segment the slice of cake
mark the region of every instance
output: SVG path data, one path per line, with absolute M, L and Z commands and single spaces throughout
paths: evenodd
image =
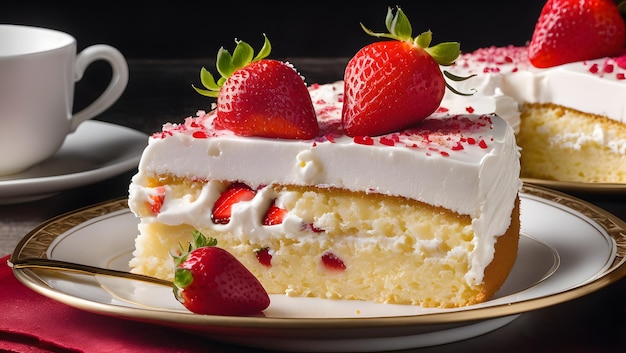
M 591 2 L 579 2 L 556 14 L 551 12 L 551 1 L 548 1 L 539 17 L 532 41 L 526 46 L 491 47 L 460 55 L 454 65 L 445 68 L 456 75 L 477 75 L 459 84 L 459 89 L 476 89 L 476 94 L 470 98 L 447 93 L 441 106 L 456 112 L 464 108 L 482 114 L 495 112 L 510 121 L 517 133 L 518 144 L 521 148 L 521 177 L 572 182 L 599 183 L 626 183 L 626 56 L 624 48 L 624 25 L 616 7 L 610 2 L 596 2 L 601 8 L 586 8 Z M 590 23 L 585 14 L 594 14 L 602 23 Z M 577 48 L 573 53 L 566 50 L 567 46 Z M 552 21 L 552 28 L 548 27 L 547 21 Z M 570 45 L 567 41 L 575 41 L 575 45 Z M 579 23 L 572 28 L 569 23 Z M 615 42 L 608 46 L 605 41 Z
M 133 272 L 171 280 L 175 268 L 170 254 L 191 241 L 195 230 L 216 239 L 218 245 L 233 254 L 256 276 L 270 294 L 420 305 L 427 307 L 456 307 L 479 303 L 491 298 L 505 281 L 517 257 L 519 229 L 520 156 L 512 127 L 495 114 L 427 114 L 405 127 L 382 133 L 377 129 L 389 129 L 390 123 L 371 129 L 365 102 L 346 96 L 367 91 L 343 91 L 357 82 L 372 90 L 374 86 L 357 80 L 310 86 L 305 90 L 308 100 L 300 96 L 300 85 L 275 82 L 281 89 L 259 87 L 273 81 L 275 71 L 284 79 L 288 76 L 280 63 L 261 59 L 237 71 L 222 66 L 220 72 L 233 72 L 235 79 L 217 81 L 203 69 L 203 89 L 196 88 L 197 92 L 218 98 L 215 111 L 202 111 L 178 124 L 166 123 L 161 131 L 153 134 L 142 156 L 138 170 L 129 187 L 129 207 L 139 218 L 139 233 L 130 266 Z M 356 105 L 349 111 L 364 113 L 351 120 L 352 131 L 369 128 L 369 135 L 349 134 L 346 130 L 345 103 L 348 99 Z M 444 82 L 440 71 L 426 78 L 439 81 L 435 89 L 443 95 Z M 401 100 L 393 108 L 411 115 Z M 232 58 L 217 58 L 222 65 Z M 291 107 L 281 114 L 274 114 L 284 107 Z M 392 23 L 408 24 L 405 18 Z M 294 94 L 299 103 L 292 106 Z M 232 62 L 242 61 L 233 55 Z M 375 90 L 386 95 L 385 89 Z
M 577 182 L 626 183 L 626 81 L 626 58 L 604 58 L 571 63 L 543 69 L 532 66 L 528 59 L 528 47 L 487 47 L 461 56 L 449 70 L 458 74 L 481 73 L 459 85 L 478 89 L 476 97 L 468 98 L 454 96 L 449 104 L 445 97 L 442 106 L 456 112 L 465 107 L 477 113 L 495 112 L 509 120 L 517 131 L 517 140 L 521 149 L 522 177 Z
M 504 282 L 516 258 L 519 227 L 517 196 L 519 188 L 519 154 L 513 131 L 505 121 L 494 115 L 433 115 L 414 128 L 377 137 L 351 138 L 342 133 L 340 120 L 343 86 L 342 82 L 310 88 L 321 129 L 318 137 L 308 140 L 288 140 L 237 136 L 227 130 L 216 130 L 213 126 L 214 114 L 201 112 L 179 124 L 165 124 L 163 131 L 152 135 L 130 188 L 129 205 L 141 220 L 132 265 L 132 271 L 171 280 L 173 273 L 172 252 L 192 239 L 192 231 L 197 229 L 237 256 L 260 280 L 268 292 L 299 296 L 351 299 L 448 307 L 478 303 L 491 297 Z M 212 215 L 217 200 L 232 187 L 252 190 L 245 201 L 233 202 L 231 216 L 217 221 Z

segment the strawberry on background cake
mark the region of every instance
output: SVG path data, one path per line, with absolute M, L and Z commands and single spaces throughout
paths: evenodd
M 625 26 L 619 9 L 611 0 L 548 0 L 539 15 L 534 32 L 527 46 L 489 47 L 463 54 L 448 70 L 459 75 L 477 75 L 459 84 L 462 89 L 476 89 L 476 94 L 469 98 L 447 95 L 442 105 L 455 112 L 467 106 L 477 113 L 495 112 L 510 121 L 517 133 L 517 141 L 521 148 L 521 174 L 523 178 L 590 183 L 626 183 L 626 69 Z
M 197 92 L 218 99 L 212 111 L 201 111 L 179 123 L 168 123 L 151 136 L 129 188 L 129 205 L 140 221 L 135 250 L 130 265 L 133 272 L 172 280 L 177 266 L 170 255 L 200 234 L 214 240 L 247 268 L 270 294 L 420 305 L 427 307 L 457 307 L 483 302 L 494 295 L 506 279 L 516 259 L 519 235 L 520 155 L 513 128 L 496 114 L 444 113 L 439 107 L 449 80 L 462 81 L 463 77 L 443 74 L 439 65 L 451 65 L 459 55 L 459 43 L 450 42 L 431 46 L 431 31 L 412 38 L 412 27 L 401 9 L 389 9 L 385 23 L 389 33 L 375 33 L 363 27 L 367 33 L 383 39 L 361 49 L 348 63 L 344 81 L 308 86 L 291 64 L 267 58 L 271 49 L 268 38 L 257 55 L 249 44 L 238 40 L 232 55 L 223 48 L 218 53 L 217 70 L 223 77 L 216 79 L 206 68 L 201 69 L 202 88 L 194 87 Z

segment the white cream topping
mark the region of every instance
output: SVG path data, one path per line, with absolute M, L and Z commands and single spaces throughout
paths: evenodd
M 520 118 L 520 112 L 518 103 L 514 98 L 504 94 L 501 87 L 502 76 L 494 75 L 477 74 L 477 75 L 463 81 L 451 83 L 455 89 L 463 93 L 472 93 L 469 97 L 456 94 L 447 89 L 439 110 L 454 113 L 479 114 L 497 114 L 511 125 L 515 133 L 519 132 Z M 467 76 L 474 74 L 469 72 L 462 73 Z
M 482 283 L 484 269 L 493 259 L 493 246 L 498 236 L 504 234 L 511 222 L 511 211 L 521 185 L 519 156 L 513 129 L 498 116 L 490 116 L 434 114 L 414 129 L 371 138 L 371 144 L 364 144 L 343 134 L 340 128 L 343 82 L 312 86 L 310 90 L 321 127 L 319 137 L 313 140 L 287 140 L 236 136 L 228 131 L 212 129 L 213 113 L 198 112 L 197 117 L 188 117 L 183 124 L 165 124 L 162 132 L 153 134 L 142 156 L 138 173 L 134 176 L 129 190 L 131 210 L 138 210 L 149 199 L 148 195 L 153 192 L 146 184 L 148 178 L 156 175 L 167 174 L 194 180 L 217 180 L 242 181 L 254 188 L 270 184 L 314 185 L 410 198 L 470 216 L 476 237 L 472 257 L 472 269 L 467 276 L 468 284 Z M 301 231 L 302 220 L 288 215 L 282 224 L 264 228 L 258 224 L 270 202 L 277 196 L 271 188 L 262 188 L 252 201 L 236 204 L 229 224 L 212 224 L 209 211 L 224 187 L 218 182 L 208 182 L 197 200 L 167 197 L 167 185 L 165 201 L 160 212 L 154 219 L 165 224 L 200 224 L 208 228 L 230 230 L 242 239 L 257 239 L 283 233 L 306 238 L 305 241 L 317 241 L 320 237 Z M 406 240 L 389 238 L 384 245 L 391 251 Z M 418 244 L 427 248 L 433 244 Z M 358 245 L 368 246 L 366 241 Z
M 626 56 L 619 58 L 605 58 L 576 62 L 549 68 L 535 68 L 528 59 L 526 47 L 509 46 L 484 48 L 460 56 L 454 65 L 442 68 L 460 76 L 477 75 L 463 82 L 452 82 L 453 86 L 464 92 L 475 89 L 477 93 L 470 97 L 459 96 L 447 91 L 442 104 L 443 108 L 450 106 L 452 112 L 460 111 L 459 107 L 471 106 L 477 114 L 495 113 L 501 116 L 511 124 L 517 132 L 519 124 L 519 111 L 518 104 L 529 103 L 553 103 L 586 113 L 602 116 L 622 123 L 626 122 Z

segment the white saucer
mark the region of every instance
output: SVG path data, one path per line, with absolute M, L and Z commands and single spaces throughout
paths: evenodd
M 60 150 L 51 158 L 40 164 L 20 173 L 7 176 L 0 176 L 0 204 L 9 204 L 30 201 L 50 196 L 60 191 L 100 181 L 137 167 L 143 150 L 147 144 L 148 138 L 146 134 L 126 127 L 99 121 L 92 120 L 82 123 L 74 133 L 68 136 Z

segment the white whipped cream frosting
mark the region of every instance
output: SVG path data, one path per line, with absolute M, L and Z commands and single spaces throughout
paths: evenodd
M 458 96 L 447 90 L 441 106 L 457 112 L 466 107 L 478 114 L 496 113 L 509 122 L 517 133 L 519 126 L 519 105 L 526 103 L 553 103 L 586 113 L 602 116 L 622 123 L 626 123 L 626 56 L 618 58 L 604 58 L 575 62 L 548 68 L 536 68 L 529 61 L 526 47 L 509 46 L 483 48 L 460 56 L 454 65 L 441 68 L 459 76 L 477 75 L 467 80 L 450 83 L 461 92 L 471 92 L 474 88 L 475 94 L 469 97 Z
M 521 187 L 519 158 L 520 152 L 515 140 L 514 130 L 498 116 L 434 114 L 415 129 L 364 139 L 372 143 L 365 144 L 343 134 L 340 127 L 343 92 L 343 81 L 330 84 L 311 86 L 310 91 L 320 125 L 319 137 L 312 140 L 288 140 L 237 136 L 226 130 L 214 130 L 212 126 L 213 114 L 200 111 L 180 124 L 165 124 L 162 131 L 151 136 L 129 190 L 131 210 L 139 209 L 155 191 L 146 185 L 148 178 L 163 174 L 196 180 L 219 180 L 242 181 L 253 187 L 272 184 L 313 185 L 410 198 L 470 216 L 477 237 L 472 257 L 472 270 L 467 276 L 468 284 L 481 284 L 485 267 L 492 261 L 494 242 L 510 227 L 513 204 Z M 207 228 L 227 229 L 247 238 L 272 236 L 249 219 L 261 219 L 260 210 L 265 210 L 275 195 L 271 191 L 259 192 L 252 202 L 238 204 L 228 225 L 214 225 L 209 212 L 221 189 L 214 182 L 208 182 L 197 200 L 167 198 L 167 187 L 162 211 L 151 220 L 144 218 L 142 222 L 156 221 L 171 225 L 200 223 Z M 287 218 L 280 227 L 266 227 L 283 232 L 288 228 L 293 228 L 289 233 L 298 234 L 302 222 Z M 393 251 L 393 240 L 386 244 Z

